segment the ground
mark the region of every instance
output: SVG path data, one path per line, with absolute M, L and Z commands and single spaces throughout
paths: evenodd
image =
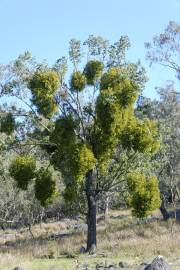
M 180 270 L 180 223 L 176 222 L 172 219 L 166 222 L 162 221 L 157 210 L 148 220 L 140 221 L 132 217 L 129 210 L 122 210 L 118 211 L 110 211 L 109 220 L 105 222 L 102 215 L 98 215 L 98 249 L 96 254 L 92 255 L 79 253 L 80 247 L 84 246 L 86 241 L 86 226 L 81 219 L 77 220 L 65 219 L 58 222 L 51 222 L 46 224 L 36 225 L 32 227 L 34 240 L 27 228 L 12 230 L 0 231 L 0 270 L 12 269 L 16 266 L 20 266 L 28 270 L 45 270 L 88 269 L 94 269 L 97 264 L 107 266 L 111 264 L 116 265 L 121 261 L 126 264 L 126 269 L 137 269 L 142 262 L 149 262 L 160 254 L 164 256 L 170 264 L 173 270 Z

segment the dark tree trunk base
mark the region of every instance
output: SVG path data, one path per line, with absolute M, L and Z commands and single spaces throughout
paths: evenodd
M 93 173 L 94 172 L 90 171 L 86 174 L 86 193 L 88 205 L 87 226 L 88 224 L 87 242 L 87 247 L 86 251 L 92 253 L 94 253 L 96 249 L 97 242 L 96 241 L 96 201 L 94 192 L 93 187 Z
M 162 201 L 160 208 L 160 211 L 163 217 L 163 220 L 167 220 L 171 217 L 170 216 L 165 206 L 165 204 L 163 200 Z

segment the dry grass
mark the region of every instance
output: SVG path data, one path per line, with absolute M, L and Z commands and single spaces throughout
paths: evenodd
M 21 265 L 28 269 L 55 269 L 75 269 L 77 259 L 82 265 L 84 261 L 92 265 L 98 262 L 107 260 L 110 262 L 126 261 L 131 267 L 130 269 L 144 261 L 149 261 L 159 254 L 164 255 L 170 263 L 173 263 L 173 269 L 180 269 L 180 224 L 176 223 L 172 220 L 165 222 L 156 219 L 146 222 L 139 223 L 136 219 L 132 218 L 129 211 L 115 211 L 111 212 L 109 222 L 105 224 L 101 217 L 98 227 L 98 248 L 99 252 L 96 257 L 92 257 L 85 255 L 79 255 L 79 248 L 86 243 L 86 232 L 72 229 L 72 225 L 78 221 L 66 220 L 60 222 L 45 224 L 41 226 L 37 225 L 32 228 L 35 239 L 32 239 L 27 229 L 22 229 L 18 231 L 6 231 L 11 236 L 8 240 L 1 237 L 4 232 L 0 233 L 0 269 L 10 269 L 17 265 Z M 158 211 L 155 215 L 158 216 Z

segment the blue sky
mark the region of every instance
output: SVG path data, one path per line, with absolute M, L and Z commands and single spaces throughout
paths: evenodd
M 174 79 L 174 74 L 162 67 L 154 66 L 150 69 L 145 59 L 145 55 L 144 42 L 152 40 L 153 35 L 162 32 L 170 20 L 174 20 L 180 23 L 180 0 L 110 0 L 36 0 L 0 0 L 0 35 L 1 39 L 0 46 L 0 63 L 6 63 L 15 58 L 21 53 L 28 50 L 36 57 L 40 60 L 45 59 L 51 64 L 58 58 L 67 54 L 69 40 L 74 37 L 83 40 L 87 38 L 89 34 L 100 35 L 112 41 L 118 40 L 121 35 L 127 34 L 130 38 L 132 45 L 129 55 L 130 60 L 135 61 L 139 58 L 148 71 L 149 81 L 144 92 L 146 96 L 155 97 L 154 86 L 162 86 L 166 84 L 166 80 L 170 80 Z M 177 81 L 177 88 L 179 86 Z

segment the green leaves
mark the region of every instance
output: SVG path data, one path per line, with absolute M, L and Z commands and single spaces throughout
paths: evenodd
M 74 174 L 76 179 L 82 180 L 87 172 L 95 167 L 96 161 L 96 160 L 91 150 L 84 144 L 79 144 L 77 148 L 75 148 L 75 150 L 72 161 L 73 161 L 74 165 L 77 165 L 75 166 L 74 167 Z
M 37 106 L 37 108 L 38 112 L 42 114 L 46 117 L 49 118 L 56 112 L 58 108 L 57 104 L 55 100 L 55 94 L 60 84 L 60 81 L 58 75 L 55 71 L 51 70 L 37 70 L 32 76 L 30 80 L 29 81 L 29 85 L 28 85 L 32 93 L 32 100 L 33 104 Z
M 84 72 L 83 72 L 86 77 L 87 81 L 88 84 L 90 85 L 94 85 L 94 84 L 100 77 L 102 73 L 104 66 L 102 62 L 97 60 L 92 60 L 90 61 L 86 64 L 86 65 L 84 69 Z
M 152 42 L 147 42 L 146 41 L 145 46 L 147 50 L 146 58 L 149 60 L 151 66 L 154 63 L 158 63 L 168 68 L 170 68 L 170 70 L 174 70 L 176 76 L 180 81 L 180 74 L 179 55 L 180 55 L 179 51 L 180 29 L 180 25 L 179 23 L 174 21 L 170 21 L 163 33 L 154 36 Z
M 104 90 L 109 88 L 113 89 L 119 85 L 122 81 L 121 70 L 122 69 L 117 67 L 115 68 L 110 68 L 107 72 L 103 74 L 101 79 L 100 86 L 100 90 Z
M 59 58 L 55 63 L 53 66 L 53 70 L 59 75 L 59 78 L 62 85 L 63 80 L 68 69 L 67 60 L 65 57 L 61 57 L 63 58 Z
M 56 183 L 54 178 L 53 177 L 51 172 L 47 170 L 42 169 L 37 172 L 37 174 L 35 184 L 35 194 L 36 198 L 40 201 L 41 205 L 45 207 L 46 206 L 52 202 L 56 194 Z
M 134 103 L 135 102 L 137 98 L 139 93 L 139 89 L 138 85 L 128 78 L 127 70 L 123 68 L 116 67 L 108 70 L 108 72 L 104 73 L 101 79 L 100 86 L 100 90 L 103 91 L 111 90 L 113 91 L 118 102 L 120 106 L 127 107 Z
M 68 145 L 71 147 L 72 143 L 73 145 L 77 139 L 76 137 L 75 130 L 76 126 L 77 128 L 77 123 L 70 114 L 68 116 L 60 118 L 61 119 L 56 120 L 55 127 L 55 128 L 51 135 L 50 136 L 50 141 L 58 145 L 56 146 L 62 148 Z
M 130 195 L 129 198 L 129 205 L 134 208 L 133 209 L 133 213 L 136 217 L 141 218 L 147 217 L 152 211 L 160 207 L 161 202 L 160 197 L 160 191 L 159 191 L 157 178 L 153 176 L 149 178 L 142 174 L 138 172 L 133 172 L 128 175 L 127 180 Z
M 1 124 L 0 131 L 6 133 L 7 135 L 11 135 L 13 132 L 15 128 L 15 120 L 12 114 L 10 113 L 9 112 L 6 116 L 1 119 Z
M 60 169 L 62 173 L 65 177 L 73 179 L 78 182 L 84 178 L 87 171 L 93 169 L 96 163 L 96 160 L 93 153 L 91 149 L 77 137 L 75 132 L 78 127 L 78 121 L 74 121 L 71 115 L 61 118 L 56 121 L 55 128 L 50 137 L 50 141 L 57 145 L 56 150 L 52 158 L 52 162 L 56 167 Z
M 158 139 L 158 132 L 156 127 L 155 122 L 151 121 L 147 119 L 143 121 L 137 121 L 134 117 L 129 123 L 122 133 L 120 137 L 121 142 L 123 147 L 129 150 L 133 149 L 134 151 L 138 151 L 144 153 L 149 153 L 153 154 L 154 153 L 159 149 L 160 145 L 160 143 Z
M 50 203 L 51 203 L 56 193 L 56 184 L 55 180 L 52 176 L 52 174 L 50 171 L 42 169 L 36 171 L 36 162 L 34 158 L 32 156 L 28 155 L 20 155 L 22 156 L 17 156 L 12 162 L 10 166 L 9 170 L 11 177 L 13 177 L 17 184 L 18 188 L 22 189 L 23 190 L 27 190 L 28 186 L 33 178 L 35 181 L 35 187 L 34 185 L 35 192 L 35 196 L 40 202 L 42 206 L 46 206 Z
M 132 105 L 136 98 L 137 90 L 130 81 L 126 80 L 121 76 L 119 68 L 112 68 L 106 73 L 102 77 L 100 83 L 100 88 L 101 90 L 96 103 L 97 127 L 95 135 L 97 143 L 94 148 L 97 158 L 103 167 L 107 165 L 110 160 L 111 159 L 117 145 L 120 136 L 126 126 L 128 119 L 133 115 Z
M 36 162 L 32 156 L 28 155 L 20 155 L 22 156 L 17 156 L 12 162 L 9 169 L 10 173 L 10 174 L 14 179 L 16 182 L 18 187 L 24 190 L 26 190 L 29 183 L 35 176 Z
M 77 68 L 77 65 L 81 62 L 82 54 L 81 44 L 80 40 L 75 39 L 71 39 L 69 45 L 69 57 L 75 68 L 76 66 Z
M 123 148 L 136 151 L 136 152 L 149 153 L 153 153 L 157 151 L 159 147 L 158 135 L 155 123 L 148 120 L 139 123 L 134 116 L 134 112 L 133 106 L 137 98 L 140 88 L 136 83 L 128 78 L 128 73 L 126 69 L 121 67 L 113 67 L 103 74 L 100 81 L 100 93 L 97 99 L 96 105 L 97 127 L 94 135 L 96 138 L 95 151 L 95 155 L 103 167 L 108 165 L 108 161 L 110 161 L 118 143 L 121 143 Z
M 71 84 L 71 89 L 74 91 L 80 92 L 81 91 L 85 88 L 87 80 L 86 82 L 86 78 L 84 74 L 79 71 L 77 71 L 73 73 L 71 79 L 70 86 Z
M 81 143 L 74 143 L 69 146 L 65 145 L 59 148 L 58 149 L 54 154 L 52 158 L 52 161 L 56 167 L 58 167 L 61 171 L 63 175 L 66 179 L 73 179 L 76 183 L 80 182 L 84 179 L 86 172 L 94 168 L 95 164 L 96 164 L 96 160 L 93 153 L 92 152 L 85 144 Z

